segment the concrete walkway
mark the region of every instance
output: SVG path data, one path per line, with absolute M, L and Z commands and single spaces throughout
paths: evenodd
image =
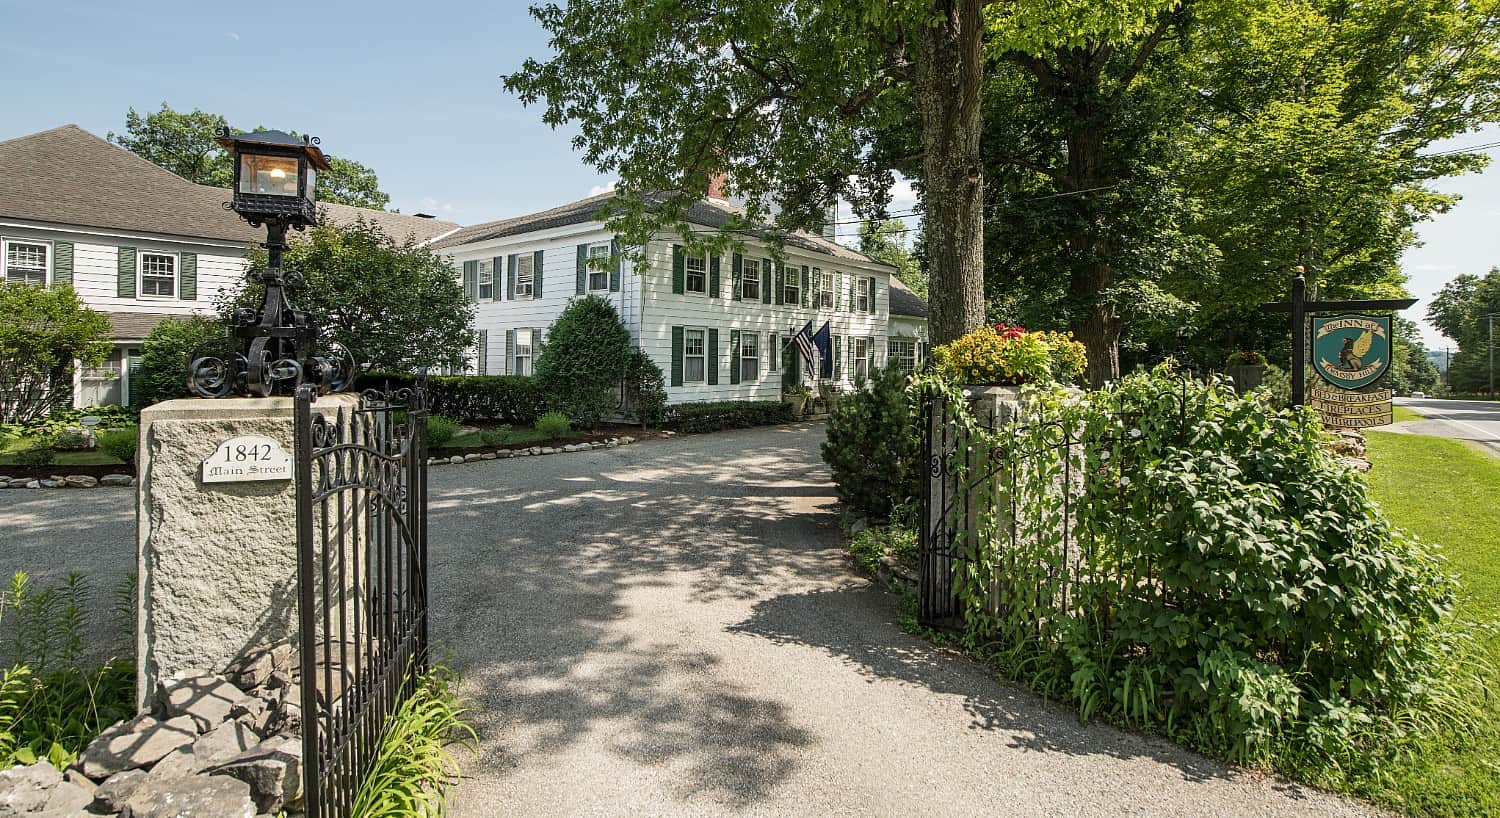
M 690 437 L 580 454 L 437 468 L 432 471 L 433 637 L 462 671 L 481 745 L 457 793 L 455 816 L 630 815 L 1342 816 L 1371 814 L 1366 808 L 1273 778 L 1236 773 L 1169 743 L 1098 726 L 1080 726 L 1074 714 L 997 681 L 980 666 L 904 634 L 895 623 L 895 599 L 851 572 L 838 541 L 833 492 L 818 454 L 823 428 L 807 426 Z

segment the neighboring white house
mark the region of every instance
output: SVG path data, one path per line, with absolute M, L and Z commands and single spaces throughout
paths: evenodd
M 534 214 L 467 227 L 434 242 L 432 247 L 451 258 L 477 308 L 478 349 L 471 355 L 471 371 L 487 374 L 530 374 L 547 329 L 572 299 L 591 293 L 606 298 L 619 310 L 633 343 L 652 357 L 666 376 L 669 402 L 780 398 L 784 376 L 802 377 L 798 356 L 782 354 L 794 334 L 811 320 L 814 331 L 829 322 L 833 338 L 834 382 L 848 389 L 854 378 L 884 364 L 890 354 L 912 368 L 919 364 L 926 337 L 926 304 L 892 277 L 890 266 L 823 237 L 801 232 L 786 236 L 779 261 L 765 243 L 747 234 L 744 251 L 716 256 L 689 253 L 667 233 L 648 243 L 641 266 L 622 259 L 619 244 L 600 221 L 602 209 L 615 194 L 605 193 Z M 710 198 L 690 207 L 689 223 L 717 230 L 742 211 L 728 201 Z M 606 260 L 600 269 L 588 259 Z
M 212 313 L 216 294 L 243 282 L 246 248 L 265 239 L 264 229 L 254 229 L 224 208 L 229 190 L 194 184 L 71 124 L 0 143 L 0 278 L 48 286 L 71 284 L 84 304 L 109 316 L 113 349 L 104 364 L 77 372 L 74 405 L 129 404 L 131 364 L 139 359 L 141 340 L 165 317 Z M 458 229 L 458 225 L 431 219 L 339 205 L 322 205 L 319 212 L 343 224 L 359 218 L 374 222 L 394 237 L 427 241 Z

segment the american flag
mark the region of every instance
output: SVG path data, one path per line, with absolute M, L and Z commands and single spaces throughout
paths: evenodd
M 794 339 L 809 369 L 816 371 L 814 363 L 817 353 L 813 340 L 813 332 L 811 320 L 795 335 Z

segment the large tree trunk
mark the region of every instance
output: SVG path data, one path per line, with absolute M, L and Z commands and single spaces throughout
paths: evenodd
M 983 324 L 983 177 L 980 157 L 983 20 L 979 0 L 934 0 L 932 8 L 939 21 L 924 28 L 917 68 L 917 88 L 922 120 L 923 162 L 922 198 L 929 267 L 929 333 L 933 344 L 946 343 Z
M 1074 319 L 1072 330 L 1085 347 L 1088 360 L 1086 375 L 1091 386 L 1097 389 L 1120 375 L 1118 345 L 1123 325 L 1118 310 L 1105 297 L 1115 282 L 1115 271 L 1110 260 L 1113 249 L 1101 217 L 1086 192 L 1105 188 L 1115 181 L 1105 168 L 1105 129 L 1098 119 L 1103 101 L 1099 93 L 1097 67 L 1075 50 L 1072 77 L 1077 83 L 1074 118 L 1076 125 L 1067 132 L 1067 166 L 1060 182 L 1061 192 L 1081 194 L 1079 228 L 1068 240 L 1072 266 L 1068 290 L 1082 310 Z

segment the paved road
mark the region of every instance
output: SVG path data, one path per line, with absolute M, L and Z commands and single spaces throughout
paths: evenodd
M 1500 402 L 1465 401 L 1453 400 L 1397 398 L 1394 402 L 1398 405 L 1406 406 L 1424 415 L 1425 420 L 1404 422 L 1389 428 L 1388 430 L 1446 437 L 1470 441 L 1493 454 L 1500 456 Z
M 837 540 L 834 496 L 817 454 L 821 426 L 699 436 L 568 456 L 443 467 L 433 471 L 434 636 L 455 651 L 482 743 L 478 756 L 467 760 L 454 815 L 796 815 L 1179 816 L 1360 815 L 1363 808 L 1282 781 L 1238 774 L 1167 743 L 1099 726 L 1080 726 L 1074 714 L 993 680 L 980 666 L 908 636 L 895 623 L 895 599 L 851 572 Z
M 441 467 L 432 471 L 433 635 L 462 671 L 481 743 L 477 755 L 466 758 L 454 812 L 458 818 L 577 815 L 1353 816 L 1369 814 L 1363 807 L 1272 778 L 1236 773 L 1166 742 L 1099 726 L 1080 726 L 1074 714 L 993 679 L 981 666 L 906 635 L 895 623 L 895 599 L 850 571 L 837 537 L 834 497 L 817 453 L 822 427 L 806 426 L 691 437 L 573 455 Z M 0 491 L 0 570 L 24 569 L 51 580 L 74 568 L 91 578 L 102 606 L 133 563 L 132 491 L 90 491 Z

